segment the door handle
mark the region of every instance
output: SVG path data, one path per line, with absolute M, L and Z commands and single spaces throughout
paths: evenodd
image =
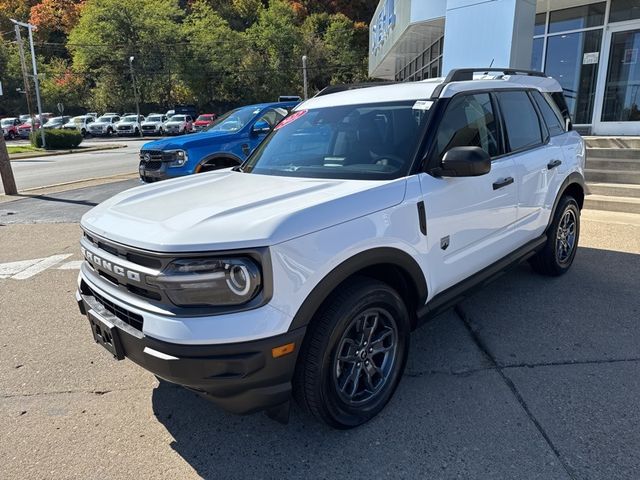
M 559 166 L 563 162 L 560 160 L 557 159 L 553 160 L 547 164 L 547 169 L 550 170 Z
M 514 183 L 514 181 L 513 177 L 507 177 L 502 179 L 501 179 L 493 183 L 493 190 L 497 190 L 504 187 Z

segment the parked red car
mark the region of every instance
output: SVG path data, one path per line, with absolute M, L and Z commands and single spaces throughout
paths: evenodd
M 28 138 L 32 130 L 32 122 L 36 129 L 40 127 L 40 121 L 36 119 L 30 119 L 17 127 L 18 135 L 24 139 Z
M 13 117 L 5 118 L 0 120 L 0 127 L 2 130 L 3 135 L 5 139 L 12 139 L 16 138 L 19 134 L 18 127 L 21 123 L 19 118 Z
M 217 117 L 217 115 L 213 113 L 209 113 L 207 114 L 202 114 L 198 116 L 196 120 L 193 124 L 193 128 L 195 132 L 201 131 L 207 128 L 213 124 Z

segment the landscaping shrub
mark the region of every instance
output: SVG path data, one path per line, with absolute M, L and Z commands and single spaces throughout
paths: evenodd
M 71 149 L 79 146 L 83 139 L 80 132 L 73 130 L 51 129 L 46 129 L 45 133 L 46 149 Z M 32 145 L 38 148 L 42 148 L 42 140 L 40 130 L 31 132 L 30 140 Z

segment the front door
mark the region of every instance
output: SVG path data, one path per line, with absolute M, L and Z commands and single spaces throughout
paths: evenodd
M 490 93 L 461 94 L 452 98 L 437 128 L 432 155 L 439 161 L 449 149 L 459 146 L 477 146 L 482 148 L 493 158 L 491 170 L 488 174 L 475 177 L 436 177 L 426 174 L 419 175 L 426 213 L 429 249 L 427 264 L 429 269 L 437 270 L 437 275 L 431 276 L 431 293 L 435 295 L 503 257 L 514 248 L 510 231 L 516 220 L 517 198 L 517 185 L 514 179 L 515 171 L 513 158 L 502 155 L 498 120 Z
M 608 68 L 598 93 L 598 97 L 601 101 L 594 120 L 594 132 L 598 134 L 618 134 L 637 135 L 640 130 L 640 28 L 629 29 L 629 26 L 618 26 L 610 28 L 607 32 L 604 51 L 608 58 Z

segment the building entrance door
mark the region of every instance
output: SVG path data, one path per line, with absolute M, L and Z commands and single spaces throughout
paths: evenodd
M 604 47 L 604 58 L 608 59 L 607 68 L 601 71 L 596 103 L 598 107 L 594 115 L 593 129 L 596 134 L 640 135 L 640 24 L 634 21 L 635 25 L 631 29 L 628 25 L 606 28 Z

